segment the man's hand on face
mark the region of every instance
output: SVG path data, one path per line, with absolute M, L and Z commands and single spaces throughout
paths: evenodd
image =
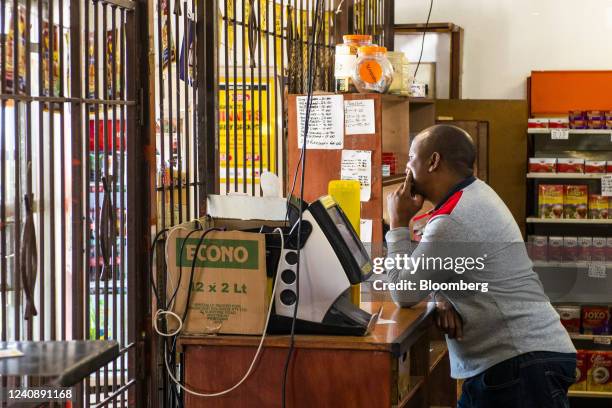
M 436 304 L 435 315 L 436 325 L 443 333 L 447 334 L 450 339 L 457 338 L 457 340 L 462 340 L 463 336 L 463 323 L 460 316 L 449 301 L 442 296 L 439 295 L 435 297 L 435 306 Z
M 392 230 L 399 227 L 408 227 L 410 221 L 422 207 L 424 202 L 423 196 L 419 194 L 412 195 L 413 185 L 412 173 L 409 171 L 404 182 L 400 185 L 396 191 L 388 195 L 387 200 L 387 206 L 390 219 L 390 226 Z

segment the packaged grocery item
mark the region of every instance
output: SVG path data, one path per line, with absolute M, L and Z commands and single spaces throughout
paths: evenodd
M 601 195 L 591 194 L 589 197 L 589 218 L 594 219 L 607 219 L 609 212 L 609 198 Z
M 606 240 L 606 261 L 608 262 L 612 262 L 612 237 L 607 237 Z
M 573 110 L 568 112 L 568 120 L 572 121 L 570 120 L 582 119 L 586 120 L 586 113 L 585 111 L 577 110 Z
M 573 219 L 586 219 L 588 215 L 588 186 L 584 185 L 565 185 L 564 188 L 563 204 L 564 210 L 564 218 Z
M 612 173 L 612 161 L 607 161 L 606 164 L 606 172 L 608 173 Z
M 587 128 L 590 129 L 605 129 L 606 122 L 604 120 L 600 119 L 596 119 L 592 120 L 587 120 Z
M 587 387 L 587 377 L 589 366 L 589 355 L 587 350 L 577 350 L 576 357 L 576 382 L 570 386 L 570 390 L 579 391 L 586 391 Z
M 578 261 L 591 261 L 591 251 L 593 243 L 593 237 L 578 237 Z
M 548 236 L 536 236 L 532 235 L 528 237 L 528 243 L 530 250 L 530 256 L 533 261 L 547 261 L 548 257 Z
M 598 110 L 590 110 L 592 111 L 587 111 L 586 115 L 587 123 L 587 127 L 591 129 L 601 129 L 605 127 L 605 117 L 603 112 Z
M 569 120 L 565 118 L 550 118 L 548 122 L 548 127 L 551 128 L 569 128 Z
M 386 93 L 393 80 L 393 68 L 386 56 L 387 52 L 386 47 L 372 45 L 362 46 L 358 48 L 358 56 L 352 76 L 353 82 L 358 91 L 362 93 L 372 92 L 381 93 Z
M 557 159 L 555 158 L 529 158 L 529 172 L 544 173 L 555 173 L 556 169 Z
M 549 120 L 546 118 L 531 118 L 529 119 L 528 120 L 528 128 L 548 128 L 549 126 Z
M 382 167 L 382 176 L 385 177 L 390 176 L 391 174 L 390 165 L 388 164 L 383 164 Z
M 604 262 L 606 259 L 606 247 L 607 243 L 605 237 L 592 237 L 591 257 L 591 261 L 596 262 Z
M 552 236 L 548 238 L 548 260 L 552 262 L 563 262 L 563 251 L 564 237 L 556 237 Z
M 582 129 L 586 128 L 587 123 L 587 119 L 586 112 L 582 111 L 570 111 L 568 116 L 569 124 L 570 129 Z
M 589 120 L 602 120 L 604 119 L 604 115 L 603 111 L 597 110 L 590 110 L 586 112 L 586 119 Z
M 357 51 L 359 46 L 371 45 L 372 41 L 372 36 L 368 35 L 343 35 L 343 44 L 336 45 L 335 61 L 334 70 L 336 92 L 342 93 L 357 92 L 357 91 L 352 81 L 352 75 L 357 59 Z
M 605 125 L 606 129 L 612 129 L 612 111 L 605 111 L 604 114 Z
M 586 160 L 585 163 L 585 173 L 605 173 L 606 171 L 606 161 Z
M 408 87 L 405 86 L 407 82 L 403 79 L 404 72 L 403 65 L 408 65 L 408 61 L 405 53 L 400 51 L 389 51 L 387 54 L 389 61 L 393 67 L 394 74 L 393 76 L 393 80 L 389 89 L 389 93 L 398 94 L 408 94 Z
M 574 262 L 578 261 L 579 252 L 578 243 L 578 237 L 563 237 L 563 249 L 562 251 L 563 255 L 562 257 L 563 261 Z
M 568 158 L 557 158 L 557 172 L 562 173 L 584 173 L 584 166 L 585 162 L 584 159 Z
M 590 306 L 582 306 L 582 328 L 584 334 L 588 334 L 601 335 L 610 333 L 610 311 L 608 306 L 600 305 L 594 305 Z
M 563 196 L 564 192 L 563 185 L 557 185 L 541 184 L 539 187 L 539 195 L 538 199 L 539 209 L 539 214 L 540 218 L 553 218 L 558 219 L 563 218 Z
M 382 161 L 383 165 L 389 165 L 389 170 L 390 174 L 388 175 L 392 175 L 396 174 L 397 160 L 394 153 L 392 152 L 383 152 L 382 155 Z
M 588 352 L 589 358 L 587 380 L 587 391 L 607 392 L 612 391 L 612 352 L 608 351 L 597 351 L 593 350 Z
M 580 306 L 576 305 L 568 305 L 566 306 L 555 306 L 555 308 L 560 317 L 560 321 L 569 333 L 580 333 L 581 310 Z

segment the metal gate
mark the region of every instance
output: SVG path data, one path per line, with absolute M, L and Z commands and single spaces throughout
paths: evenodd
M 288 93 L 303 93 L 306 89 L 307 50 L 314 20 L 315 0 L 156 0 L 153 33 L 155 48 L 155 102 L 152 111 L 155 116 L 156 192 L 156 218 L 157 232 L 206 214 L 206 195 L 213 193 L 229 194 L 234 193 L 261 195 L 260 178 L 264 170 L 277 174 L 287 191 L 287 178 L 293 175 L 294 169 L 286 169 L 284 165 L 287 118 L 285 99 Z M 334 45 L 342 40 L 342 34 L 371 33 L 378 44 L 392 45 L 393 0 L 321 0 L 324 12 L 316 48 L 317 68 L 314 81 L 315 91 L 334 92 Z M 155 336 L 151 366 L 156 367 L 152 388 L 158 392 L 154 404 L 165 407 L 180 405 L 181 396 L 167 374 L 164 361 L 165 343 Z M 165 304 L 164 248 L 162 242 L 157 249 L 157 291 L 161 298 L 155 303 L 159 309 Z M 177 378 L 181 378 L 181 356 L 171 351 L 170 358 Z
M 144 404 L 144 371 L 136 369 L 136 361 L 145 361 L 143 331 L 148 298 L 140 296 L 148 287 L 144 277 L 146 252 L 147 172 L 144 151 L 147 146 L 147 117 L 141 108 L 143 96 L 148 92 L 142 60 L 146 53 L 146 17 L 142 3 L 128 0 L 0 0 L 0 300 L 0 338 L 4 341 L 31 340 L 112 339 L 120 343 L 121 357 L 84 380 L 77 388 L 76 406 Z M 41 379 L 28 377 L 12 380 L 23 385 L 38 384 Z M 10 384 L 4 377 L 2 386 Z

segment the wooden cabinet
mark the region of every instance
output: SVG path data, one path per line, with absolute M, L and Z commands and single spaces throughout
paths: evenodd
M 383 240 L 383 219 L 386 219 L 386 196 L 404 180 L 406 166 L 411 138 L 419 132 L 435 123 L 435 106 L 433 100 L 376 94 L 344 94 L 344 100 L 372 99 L 374 103 L 375 117 L 375 134 L 344 135 L 344 149 L 353 150 L 367 150 L 372 152 L 371 196 L 370 200 L 361 204 L 361 218 L 373 220 L 372 241 L 378 249 Z M 304 196 L 307 201 L 312 201 L 327 193 L 328 184 L 330 180 L 340 179 L 342 149 L 330 150 L 308 149 L 305 169 L 306 177 Z M 300 95 L 289 95 L 288 100 L 287 177 L 287 186 L 290 191 L 301 154 L 298 145 L 296 98 Z M 397 160 L 396 167 L 396 175 L 382 177 L 382 152 L 394 152 Z M 298 176 L 293 194 L 299 193 L 300 181 Z
M 361 303 L 364 310 L 375 311 L 383 307 L 382 317 L 394 322 L 376 325 L 372 333 L 365 337 L 296 335 L 295 348 L 287 376 L 286 399 L 288 407 L 405 407 L 456 406 L 456 382 L 449 377 L 450 368 L 445 342 L 437 338 L 431 315 L 426 303 L 407 309 L 399 308 L 392 303 Z M 260 338 L 249 336 L 227 336 L 187 337 L 183 336 L 179 343 L 184 352 L 186 386 L 200 392 L 214 392 L 231 387 L 245 374 L 255 353 Z M 186 407 L 281 407 L 283 370 L 288 350 L 289 336 L 268 336 L 261 355 L 251 375 L 239 388 L 224 396 L 205 399 L 187 394 L 185 398 Z

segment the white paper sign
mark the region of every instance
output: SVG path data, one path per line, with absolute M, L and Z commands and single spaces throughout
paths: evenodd
M 372 220 L 370 219 L 361 219 L 360 222 L 360 240 L 363 242 L 367 243 L 371 243 L 372 241 Z
M 344 120 L 343 95 L 324 95 L 322 96 L 313 96 L 309 119 L 306 149 L 342 149 L 344 140 Z M 303 142 L 306 113 L 307 96 L 298 96 L 296 99 L 298 148 L 302 148 Z
M 604 175 L 606 176 L 602 176 L 601 183 L 601 191 L 603 196 L 612 196 L 612 175 Z
M 607 276 L 606 267 L 605 263 L 600 263 L 594 262 L 590 264 L 589 263 L 588 273 L 588 277 L 590 278 L 601 279 L 605 279 Z
M 341 171 L 341 180 L 358 180 L 360 183 L 360 202 L 366 202 L 370 200 L 371 192 L 371 151 L 355 150 L 342 150 Z
M 553 129 L 555 128 L 551 129 L 551 139 L 554 140 L 567 140 L 569 137 L 569 130 L 567 129 Z
M 363 100 L 350 100 L 344 101 L 345 129 L 346 135 L 365 134 L 375 134 L 375 122 L 374 99 L 365 99 Z

